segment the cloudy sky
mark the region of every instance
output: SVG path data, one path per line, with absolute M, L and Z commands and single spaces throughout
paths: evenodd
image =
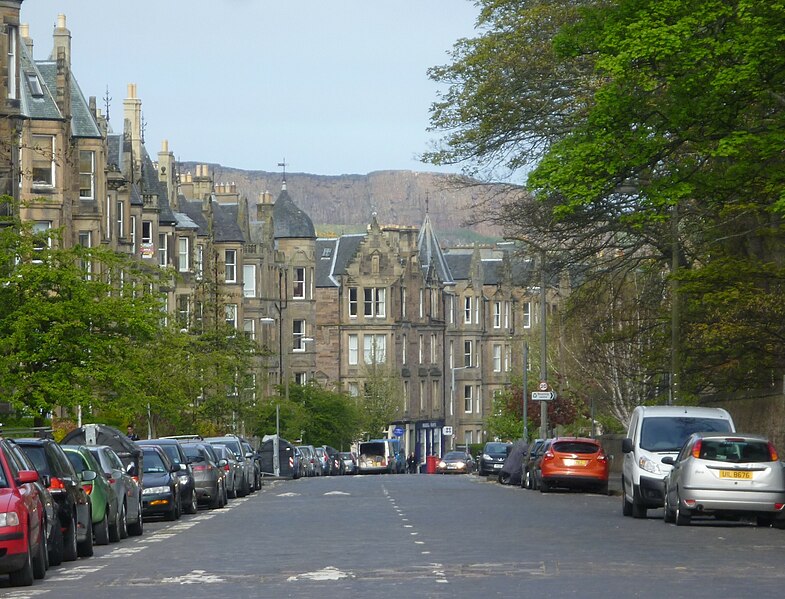
M 47 59 L 52 47 L 51 36 L 58 14 L 65 13 L 72 36 L 73 69 L 85 96 L 96 96 L 100 107 L 107 89 L 110 96 L 110 123 L 116 132 L 122 128 L 122 103 L 129 83 L 136 83 L 146 125 L 145 142 L 154 157 L 165 138 L 179 160 L 212 162 L 238 168 L 275 171 L 285 158 L 288 171 L 327 175 L 358 174 L 387 169 L 444 170 L 419 162 L 416 156 L 428 149 L 435 135 L 427 132 L 430 104 L 437 99 L 437 86 L 427 78 L 427 68 L 449 62 L 448 54 L 457 38 L 476 36 L 474 27 L 478 9 L 468 0 L 129 0 L 23 0 L 21 21 L 29 24 L 36 59 Z

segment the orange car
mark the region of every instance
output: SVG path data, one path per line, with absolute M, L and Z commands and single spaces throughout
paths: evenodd
M 590 438 L 569 438 L 561 437 L 555 439 L 542 457 L 540 468 L 541 474 L 539 488 L 542 493 L 546 493 L 555 487 L 576 488 L 590 488 L 604 494 L 608 494 L 609 461 L 603 449 L 598 441 Z

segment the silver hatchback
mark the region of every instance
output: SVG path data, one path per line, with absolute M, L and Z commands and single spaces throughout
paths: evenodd
M 689 437 L 677 457 L 664 457 L 662 462 L 674 466 L 665 480 L 665 521 L 683 525 L 689 524 L 693 516 L 713 516 L 717 518 L 736 519 L 743 517 L 755 518 L 758 526 L 785 525 L 785 469 L 772 443 L 764 436 L 733 433 L 695 433 Z

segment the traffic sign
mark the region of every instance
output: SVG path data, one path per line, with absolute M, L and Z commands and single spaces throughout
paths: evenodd
M 547 381 L 543 380 L 544 381 L 540 381 L 538 386 L 539 390 L 540 391 L 544 392 L 549 390 L 549 385 Z
M 446 436 L 452 436 L 453 434 L 453 427 L 451 426 L 444 426 L 443 429 L 443 435 Z
M 556 392 L 552 391 L 535 391 L 531 393 L 531 397 L 532 401 L 553 401 L 556 397 Z
M 402 427 L 398 426 L 393 429 L 393 435 L 396 437 L 402 437 L 405 431 Z

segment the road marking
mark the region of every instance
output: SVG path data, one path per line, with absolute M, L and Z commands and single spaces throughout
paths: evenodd
M 304 579 L 318 581 L 330 581 L 339 580 L 344 578 L 355 577 L 350 573 L 344 572 L 334 567 L 328 567 L 317 571 L 304 573 L 299 575 L 291 576 L 286 580 L 290 582 L 295 582 L 301 579 Z
M 50 592 L 50 589 L 31 589 L 27 590 L 13 590 L 8 593 L 2 596 L 6 599 L 27 599 Z M 51 579 L 47 575 L 47 580 Z
M 331 495 L 335 495 L 350 496 L 351 494 L 347 492 L 339 491 L 332 491 L 324 493 L 325 496 Z
M 100 556 L 99 559 L 112 559 L 116 558 L 125 557 L 129 555 L 133 555 L 142 551 L 147 547 L 143 545 L 139 545 L 141 546 L 122 548 L 116 549 L 107 554 Z M 150 542 L 155 542 L 156 539 L 151 539 Z
M 291 497 L 300 496 L 300 493 L 292 492 L 285 492 L 287 493 L 283 493 L 276 495 L 279 497 Z
M 203 570 L 194 570 L 185 575 L 177 577 L 164 578 L 160 581 L 163 583 L 187 584 L 220 583 L 225 582 L 223 579 L 216 575 L 208 574 Z

